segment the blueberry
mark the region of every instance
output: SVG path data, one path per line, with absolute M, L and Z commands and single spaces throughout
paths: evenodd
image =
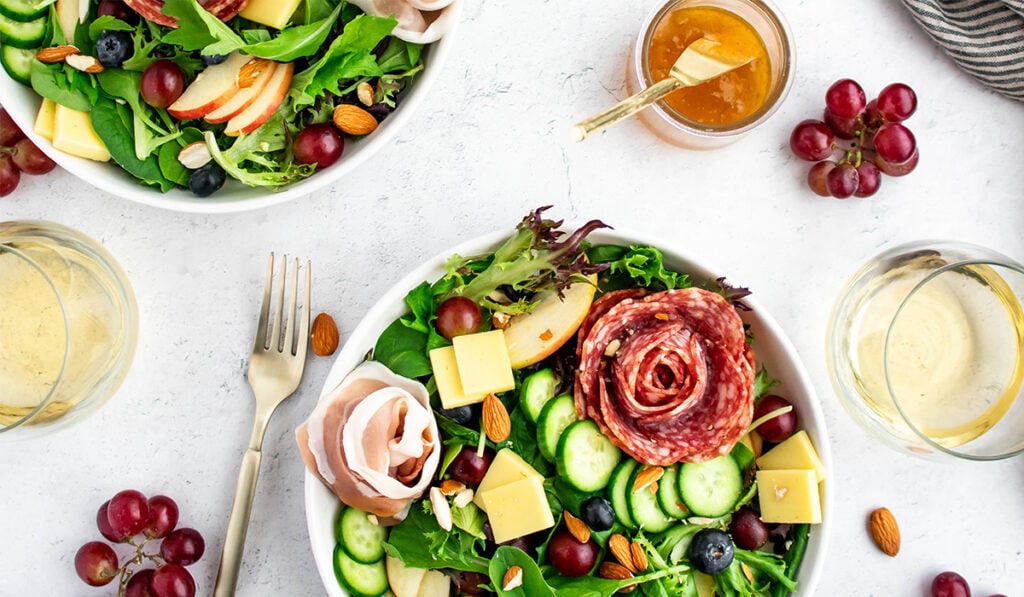
M 122 66 L 123 62 L 132 56 L 134 52 L 134 47 L 131 35 L 125 31 L 104 31 L 96 41 L 96 56 L 99 61 L 104 67 L 117 68 Z
M 597 496 L 586 499 L 582 504 L 580 511 L 581 517 L 590 529 L 598 532 L 607 530 L 611 528 L 615 521 L 615 513 L 610 501 L 602 497 Z
M 688 549 L 688 558 L 695 569 L 706 574 L 713 575 L 721 573 L 732 563 L 734 556 L 734 545 L 728 534 L 720 530 L 708 528 L 702 530 L 695 534 Z
M 200 56 L 204 64 L 208 66 L 211 66 L 222 63 L 229 57 L 225 54 L 210 55 L 202 54 Z
M 475 412 L 469 405 L 452 408 L 453 409 L 440 409 L 441 414 L 446 417 L 461 425 L 468 426 L 473 421 Z
M 226 173 L 219 165 L 214 162 L 210 162 L 205 165 L 193 171 L 189 179 L 189 189 L 196 195 L 200 197 L 206 197 L 211 195 L 222 187 L 226 179 Z

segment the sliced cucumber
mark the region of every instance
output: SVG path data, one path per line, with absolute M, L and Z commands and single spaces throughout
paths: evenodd
M 674 465 L 666 468 L 664 473 L 658 484 L 657 500 L 659 505 L 664 512 L 670 516 L 677 519 L 682 519 L 686 517 L 688 513 L 680 497 L 678 489 L 678 475 L 679 467 Z
M 334 551 L 334 569 L 336 577 L 343 588 L 351 595 L 361 597 L 376 597 L 385 593 L 389 589 L 384 559 L 371 564 L 360 563 L 351 558 L 342 546 L 337 544 Z
M 633 520 L 629 512 L 627 500 L 627 492 L 629 488 L 629 484 L 635 470 L 638 466 L 637 462 L 629 457 L 622 460 L 613 472 L 609 482 L 608 495 L 617 519 L 621 524 L 630 529 L 635 529 L 637 525 Z
M 368 513 L 355 508 L 346 508 L 339 514 L 335 528 L 335 538 L 352 558 L 359 562 L 368 564 L 376 562 L 384 557 L 384 543 L 387 538 L 387 528 L 370 521 Z
M 641 529 L 649 533 L 655 533 L 663 531 L 675 524 L 675 520 L 660 508 L 656 491 L 652 491 L 650 486 L 643 487 L 636 491 L 632 491 L 637 475 L 644 470 L 644 466 L 638 466 L 630 477 L 626 490 L 626 500 L 630 516 Z
M 622 457 L 622 453 L 600 430 L 593 420 L 583 420 L 570 424 L 561 434 L 556 451 L 556 464 L 558 472 L 571 485 L 581 491 L 597 491 L 607 486 L 612 473 Z
M 8 74 L 15 80 L 26 85 L 30 85 L 31 65 L 36 52 L 34 49 L 24 49 L 6 45 L 4 45 L 0 47 L 0 63 Z
M 540 369 L 526 377 L 523 383 L 520 395 L 520 402 L 531 422 L 536 423 L 545 404 L 555 396 L 555 390 L 559 380 L 552 369 Z
M 568 395 L 561 395 L 545 404 L 537 421 L 537 434 L 538 444 L 541 454 L 551 462 L 555 461 L 558 442 L 564 430 L 571 424 L 577 420 L 574 398 Z
M 50 4 L 53 4 L 53 0 L 0 0 L 0 14 L 4 15 L 16 21 L 30 21 L 44 16 Z
M 37 48 L 46 34 L 47 18 L 40 18 L 25 22 L 17 21 L 0 13 L 0 43 L 20 48 L 30 49 Z
M 691 514 L 711 518 L 725 515 L 732 511 L 743 490 L 741 469 L 731 456 L 727 455 L 705 462 L 684 464 L 680 470 L 678 479 L 680 496 Z

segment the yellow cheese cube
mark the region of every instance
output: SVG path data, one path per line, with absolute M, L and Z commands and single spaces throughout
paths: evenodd
M 761 470 L 756 473 L 756 479 L 762 520 L 767 523 L 819 523 L 823 520 L 817 480 L 813 470 Z
M 501 543 L 539 531 L 550 528 L 555 524 L 543 487 L 543 479 L 532 476 L 488 490 L 483 497 L 495 542 Z
M 53 101 L 44 98 L 38 112 L 34 125 L 34 132 L 40 136 L 50 141 L 53 141 L 54 124 L 56 105 Z
M 480 508 L 486 512 L 487 508 L 484 497 L 491 490 L 525 478 L 534 477 L 543 481 L 543 476 L 511 449 L 505 448 L 498 452 L 476 490 L 474 501 Z
M 298 6 L 301 0 L 250 0 L 240 12 L 239 15 L 246 19 L 278 29 L 283 29 Z
M 53 146 L 59 150 L 69 154 L 97 161 L 108 161 L 111 157 L 105 146 L 96 134 L 91 124 L 89 113 L 75 110 L 57 104 L 54 117 Z
M 781 470 L 804 469 L 814 470 L 816 477 L 816 483 L 826 479 L 826 471 L 806 431 L 801 430 L 773 448 L 756 460 L 758 468 L 762 470 Z
M 468 395 L 505 392 L 516 387 L 503 332 L 499 329 L 486 332 L 456 336 L 453 340 L 456 361 L 463 390 Z
M 483 401 L 487 394 L 483 393 L 468 395 L 464 393 L 460 378 L 453 346 L 448 346 L 431 350 L 429 355 L 439 396 L 443 407 L 449 409 L 476 403 Z

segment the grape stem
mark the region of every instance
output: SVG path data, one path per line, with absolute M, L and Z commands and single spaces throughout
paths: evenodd
M 158 567 L 166 563 L 164 559 L 160 553 L 145 553 L 144 548 L 151 539 L 147 537 L 140 543 L 136 543 L 134 537 L 127 539 L 126 543 L 135 548 L 136 552 L 134 556 L 124 561 L 119 568 L 118 597 L 123 597 L 128 583 L 135 572 L 133 566 L 141 566 L 145 560 L 149 560 Z

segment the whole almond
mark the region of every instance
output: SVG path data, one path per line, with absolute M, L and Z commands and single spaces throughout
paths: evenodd
M 632 578 L 633 574 L 628 568 L 614 562 L 606 561 L 601 563 L 598 570 L 598 576 L 602 578 L 613 580 L 622 580 Z
M 509 415 L 503 403 L 493 394 L 488 394 L 483 402 L 481 418 L 484 431 L 487 437 L 495 443 L 507 440 L 510 435 L 511 429 L 511 423 Z
M 47 64 L 52 64 L 62 62 L 69 56 L 80 54 L 79 49 L 72 45 L 59 45 L 40 49 L 36 54 L 36 59 Z
M 649 562 L 645 551 L 642 545 L 634 541 L 630 545 L 631 559 L 634 566 L 638 572 L 646 572 L 649 567 Z
M 872 512 L 869 518 L 869 527 L 872 538 L 881 551 L 892 557 L 896 556 L 900 547 L 900 532 L 895 517 L 888 509 L 883 507 L 877 509 Z
M 102 72 L 104 69 L 103 65 L 94 57 L 80 54 L 70 54 L 64 59 L 67 64 L 73 68 L 80 71 L 92 74 Z
M 633 562 L 633 558 L 629 539 L 618 533 L 610 535 L 608 542 L 609 549 L 619 564 L 629 572 L 631 577 L 637 570 Z
M 567 529 L 580 543 L 586 543 L 590 540 L 591 532 L 585 523 L 567 510 L 564 513 L 564 517 Z
M 446 496 L 453 496 L 466 487 L 464 484 L 454 479 L 447 479 L 441 482 L 440 487 L 441 493 Z
M 333 123 L 343 132 L 350 135 L 359 136 L 368 134 L 376 130 L 378 123 L 375 117 L 364 109 L 353 104 L 341 104 L 334 108 L 333 117 Z
M 523 585 L 523 571 L 521 567 L 517 565 L 512 565 L 506 572 L 503 578 L 502 585 L 502 591 L 510 591 Z
M 644 468 L 636 475 L 632 490 L 635 493 L 657 482 L 664 475 L 664 470 L 662 467 L 654 466 L 644 466 Z
M 334 353 L 339 345 L 339 332 L 336 324 L 333 318 L 329 315 L 325 313 L 320 313 L 316 317 L 312 325 L 310 337 L 310 341 L 313 352 L 319 356 L 328 356 Z

